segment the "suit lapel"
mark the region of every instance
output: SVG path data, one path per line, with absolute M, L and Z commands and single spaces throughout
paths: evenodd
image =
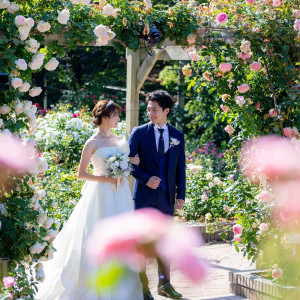
M 148 127 L 149 131 L 149 135 L 151 147 L 153 159 L 156 164 L 158 165 L 159 163 L 159 158 L 157 149 L 156 144 L 155 136 L 154 131 L 154 125 L 151 123 L 149 123 Z

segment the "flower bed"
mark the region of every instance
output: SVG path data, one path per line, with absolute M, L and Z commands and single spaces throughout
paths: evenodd
M 282 300 L 291 299 L 300 299 L 300 288 L 296 287 L 274 284 L 270 279 L 266 279 L 259 275 L 263 275 L 264 271 L 260 271 L 256 272 L 229 272 L 230 290 L 233 294 L 245 297 L 248 299 L 284 299 Z

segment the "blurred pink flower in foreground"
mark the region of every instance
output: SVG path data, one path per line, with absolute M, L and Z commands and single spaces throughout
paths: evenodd
M 0 164 L 1 168 L 12 169 L 18 171 L 26 171 L 30 167 L 31 163 L 30 159 L 34 153 L 34 149 L 32 144 L 23 145 L 22 141 L 8 131 L 4 133 L 0 133 Z
M 300 216 L 300 153 L 293 141 L 289 138 L 271 135 L 262 137 L 256 140 L 247 142 L 243 147 L 241 153 L 241 168 L 243 173 L 252 179 L 258 179 L 258 175 L 261 174 L 265 175 L 271 184 L 272 192 L 275 196 L 275 204 L 273 217 L 280 222 L 281 226 L 287 227 L 298 221 Z
M 93 233 L 89 238 L 87 244 L 87 253 L 91 264 L 101 265 L 104 261 L 116 256 L 120 258 L 134 270 L 141 270 L 145 265 L 146 257 L 157 256 L 166 264 L 174 263 L 188 278 L 194 282 L 198 282 L 202 281 L 205 275 L 205 263 L 195 256 L 192 247 L 200 247 L 203 243 L 199 235 L 191 229 L 177 226 L 172 222 L 170 218 L 154 209 L 141 209 L 133 213 L 131 212 L 100 221 Z
M 272 180 L 279 176 L 280 179 L 297 178 L 300 176 L 300 153 L 296 150 L 294 145 L 289 138 L 272 135 L 262 137 L 256 140 L 252 140 L 245 143 L 241 151 L 241 167 L 244 174 L 249 177 L 257 177 L 258 173 L 264 174 Z

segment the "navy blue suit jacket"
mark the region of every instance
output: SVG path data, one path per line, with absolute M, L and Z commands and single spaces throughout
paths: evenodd
M 133 195 L 133 199 L 137 202 L 141 202 L 152 203 L 151 199 L 156 195 L 155 190 L 150 188 L 146 185 L 150 178 L 150 177 L 155 176 L 159 177 L 159 158 L 155 141 L 154 126 L 151 122 L 134 128 L 129 139 L 130 152 L 129 156 L 132 157 L 138 154 L 141 163 L 137 166 L 134 166 L 133 176 L 136 178 Z M 184 138 L 183 133 L 174 127 L 168 124 L 169 136 L 176 139 L 180 142 L 178 145 L 169 147 L 168 164 L 168 195 L 170 204 L 174 206 L 175 198 L 185 200 L 186 181 L 185 158 Z

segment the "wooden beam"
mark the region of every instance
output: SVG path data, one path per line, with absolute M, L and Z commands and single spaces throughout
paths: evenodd
M 184 49 L 184 47 L 179 45 L 180 46 L 168 46 L 164 49 L 163 50 L 158 59 L 159 60 L 190 60 L 190 58 L 187 53 Z M 145 59 L 147 56 L 147 51 L 143 48 L 141 48 L 141 55 L 140 53 L 141 59 Z
M 139 94 L 137 90 L 137 73 L 139 69 L 140 65 L 140 50 L 134 51 L 128 48 L 126 49 L 127 65 L 127 73 L 126 96 L 126 135 L 128 139 L 133 127 L 138 126 L 139 106 Z
M 159 57 L 162 51 L 161 49 L 153 49 L 151 55 L 148 53 L 142 64 L 139 69 L 137 73 L 137 91 L 139 92 L 144 83 L 152 69 Z

